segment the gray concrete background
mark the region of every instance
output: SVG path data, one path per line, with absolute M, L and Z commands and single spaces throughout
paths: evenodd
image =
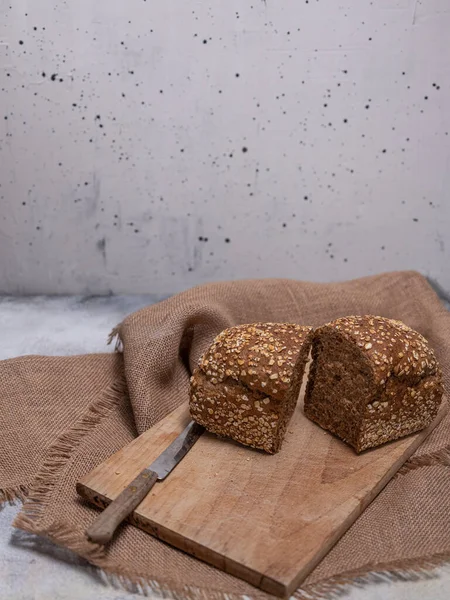
M 49 355 L 64 355 L 112 350 L 105 343 L 108 333 L 126 314 L 156 300 L 154 296 L 134 297 L 79 298 L 0 298 L 0 329 L 2 336 L 0 347 L 0 360 L 29 353 L 39 353 Z M 7 506 L 0 511 L 0 600 L 131 600 L 135 596 L 113 588 L 105 583 L 98 571 L 72 553 L 61 549 L 43 539 L 11 528 L 12 521 L 19 508 Z M 415 581 L 380 582 L 368 584 L 361 581 L 359 586 L 350 588 L 339 596 L 352 600 L 447 600 L 450 587 L 450 565 L 432 571 Z
M 446 0 L 313 0 L 201 2 L 80 0 L 76 2 L 0 0 L 0 292 L 18 294 L 95 294 L 155 292 L 153 296 L 92 298 L 5 298 L 0 302 L 1 358 L 33 353 L 72 354 L 105 350 L 104 340 L 112 326 L 135 308 L 196 284 L 217 279 L 281 276 L 324 281 L 349 278 L 386 270 L 414 268 L 433 278 L 444 293 L 450 293 L 449 247 L 450 205 L 447 197 L 450 181 L 450 68 L 448 38 L 450 11 Z M 0 512 L 0 599 L 11 600 L 129 599 L 130 595 L 103 585 L 98 574 L 77 558 L 40 539 L 11 531 L 10 524 L 18 508 L 9 506 Z M 450 586 L 450 570 L 446 566 L 420 581 L 372 584 L 347 592 L 350 600 L 445 600 Z
M 229 278 L 281 276 L 315 280 L 344 279 L 386 270 L 414 268 L 431 275 L 450 291 L 449 249 L 450 127 L 450 12 L 447 0 L 284 0 L 151 2 L 98 0 L 56 1 L 0 0 L 0 291 L 11 293 L 172 293 L 201 282 Z

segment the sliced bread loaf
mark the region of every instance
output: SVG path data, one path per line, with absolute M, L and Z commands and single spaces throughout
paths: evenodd
M 219 334 L 201 360 L 191 379 L 190 408 L 192 418 L 210 431 L 222 436 L 230 437 L 241 443 L 273 453 L 280 449 L 288 423 L 295 409 L 311 342 L 312 328 L 293 324 L 267 323 L 257 323 L 248 325 L 241 325 L 225 330 Z
M 424 337 L 401 322 L 377 316 L 348 316 L 327 324 L 315 331 L 312 344 L 312 361 L 306 392 L 304 409 L 306 416 L 354 447 L 359 452 L 420 430 L 428 426 L 437 414 L 443 392 L 442 376 L 435 355 Z

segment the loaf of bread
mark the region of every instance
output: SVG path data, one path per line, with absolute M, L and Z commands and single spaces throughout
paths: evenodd
M 312 344 L 312 361 L 305 397 L 304 409 L 306 416 L 351 445 L 358 453 L 364 450 L 421 430 L 430 424 L 437 414 L 443 392 L 442 376 L 434 354 L 424 337 L 401 322 L 377 316 L 348 316 L 325 325 L 314 332 Z
M 229 437 L 243 444 L 274 453 L 280 450 L 287 426 L 296 406 L 305 367 L 309 353 L 313 328 L 292 324 L 264 323 L 235 326 L 219 334 L 201 360 L 191 379 L 190 408 L 192 418 L 208 430 L 221 436 Z

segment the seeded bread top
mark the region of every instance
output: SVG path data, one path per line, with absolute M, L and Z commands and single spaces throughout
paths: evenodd
M 246 325 L 240 325 L 222 331 L 215 339 L 211 346 L 200 360 L 199 367 L 213 384 L 222 382 L 229 377 L 242 383 L 251 389 L 259 391 L 280 401 L 290 386 L 294 367 L 300 351 L 307 337 L 311 333 L 312 328 L 294 324 L 274 323 L 255 323 Z
M 397 378 L 411 381 L 441 373 L 434 353 L 427 341 L 423 336 L 400 321 L 377 316 L 365 315 L 367 316 L 349 316 L 338 319 L 321 327 L 318 331 L 333 329 L 338 331 L 347 338 L 355 342 L 367 356 L 374 366 L 375 380 L 383 386 L 387 377 L 393 375 Z

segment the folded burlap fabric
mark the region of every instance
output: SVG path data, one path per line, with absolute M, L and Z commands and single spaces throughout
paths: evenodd
M 124 585 L 140 591 L 160 591 L 175 598 L 269 597 L 250 585 L 201 562 L 128 525 L 123 525 L 114 542 L 106 550 L 87 541 L 83 533 L 99 512 L 76 497 L 75 481 L 188 399 L 189 376 L 202 353 L 222 329 L 237 324 L 258 321 L 292 322 L 315 326 L 347 314 L 375 314 L 402 320 L 425 336 L 435 350 L 442 367 L 446 388 L 450 390 L 450 316 L 424 277 L 414 272 L 395 272 L 337 284 L 322 284 L 285 280 L 256 280 L 218 283 L 198 287 L 130 315 L 115 330 L 123 352 L 62 358 L 30 356 L 0 362 L 0 501 L 25 500 L 15 526 L 45 536 L 83 556 Z M 295 595 L 299 598 L 327 597 L 340 586 L 370 573 L 402 577 L 415 576 L 450 557 L 450 416 L 446 417 L 420 448 L 318 566 Z

